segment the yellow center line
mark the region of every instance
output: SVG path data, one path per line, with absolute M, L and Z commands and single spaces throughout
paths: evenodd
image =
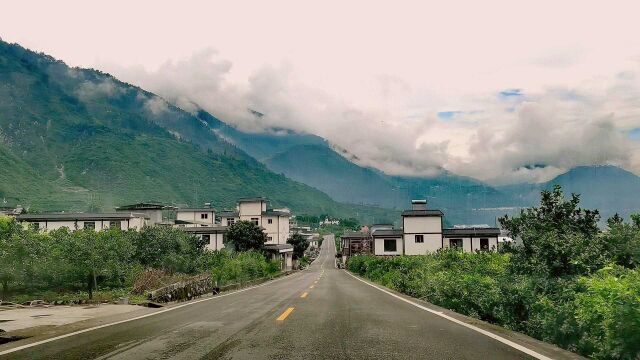
M 317 279 L 315 282 L 314 280 L 314 284 L 317 284 L 318 283 Z
M 308 296 L 308 292 L 304 292 L 300 297 L 302 298 L 306 298 Z
M 283 321 L 293 312 L 294 308 L 295 307 L 289 307 L 275 320 L 279 321 Z
M 312 285 L 311 284 L 310 289 L 313 289 L 314 287 L 314 285 Z

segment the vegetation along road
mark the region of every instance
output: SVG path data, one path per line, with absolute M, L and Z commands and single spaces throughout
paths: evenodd
M 250 359 L 267 358 L 316 358 L 331 359 L 352 358 L 385 359 L 394 358 L 479 359 L 571 358 L 571 354 L 523 336 L 495 328 L 463 317 L 373 285 L 335 267 L 334 240 L 330 234 L 323 243 L 321 255 L 307 270 L 257 286 L 215 297 L 205 298 L 167 308 L 141 318 L 24 345 L 20 348 L 0 350 L 1 357 L 12 359 L 150 359 L 165 358 L 188 359 L 244 358 Z

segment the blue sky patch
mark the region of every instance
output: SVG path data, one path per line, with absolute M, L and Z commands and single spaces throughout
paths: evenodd
M 442 119 L 443 120 L 450 120 L 457 116 L 458 115 L 462 114 L 462 111 L 442 111 L 437 113 L 438 118 Z
M 499 91 L 499 96 L 502 98 L 507 98 L 522 97 L 523 95 L 522 90 L 520 89 L 507 89 L 500 92 Z

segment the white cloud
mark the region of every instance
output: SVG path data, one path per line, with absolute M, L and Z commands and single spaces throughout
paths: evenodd
M 59 57 L 74 65 L 97 66 L 147 89 L 190 111 L 196 102 L 229 123 L 251 132 L 275 126 L 319 134 L 357 158 L 358 162 L 397 174 L 431 174 L 440 168 L 494 182 L 541 181 L 578 164 L 612 163 L 640 173 L 639 143 L 628 139 L 624 133 L 640 126 L 640 38 L 639 5 L 637 1 L 587 2 L 577 0 L 514 2 L 496 0 L 432 2 L 409 1 L 389 3 L 329 0 L 312 4 L 291 0 L 188 3 L 181 7 L 161 6 L 144 0 L 127 5 L 128 11 L 122 13 L 123 0 L 101 9 L 102 17 L 88 16 L 89 8 L 74 6 L 74 11 L 66 11 L 64 3 L 36 4 L 42 11 L 32 13 L 30 0 L 10 4 L 6 17 L 0 17 L 0 31 L 4 38 Z M 498 96 L 505 89 L 520 89 L 523 96 Z M 458 112 L 449 119 L 439 118 L 438 112 Z M 120 18 L 123 26 L 112 27 L 112 18 Z M 248 108 L 264 113 L 263 117 L 252 116 Z

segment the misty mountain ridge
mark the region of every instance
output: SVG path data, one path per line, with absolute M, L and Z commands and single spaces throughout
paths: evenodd
M 316 189 L 274 173 L 242 150 L 217 135 L 213 125 L 168 103 L 162 98 L 96 70 L 73 68 L 47 55 L 35 53 L 20 46 L 0 41 L 0 199 L 7 204 L 30 206 L 35 210 L 110 211 L 115 206 L 133 202 L 154 200 L 179 205 L 197 206 L 207 201 L 220 208 L 232 208 L 237 198 L 245 196 L 267 196 L 275 207 L 290 207 L 294 212 L 315 214 L 328 213 L 337 216 L 358 216 L 369 221 L 393 219 L 398 215 L 389 210 L 339 203 Z

